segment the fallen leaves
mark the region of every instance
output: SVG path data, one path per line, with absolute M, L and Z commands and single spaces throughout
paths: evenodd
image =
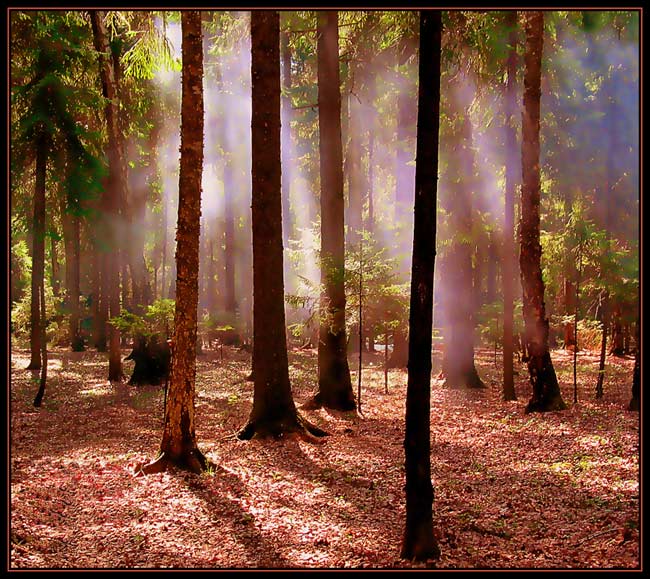
M 250 355 L 224 347 L 225 359 L 210 351 L 198 358 L 196 423 L 199 446 L 216 466 L 202 476 L 172 471 L 134 478 L 132 468 L 154 458 L 161 440 L 163 388 L 114 385 L 102 380 L 106 372 L 105 356 L 94 352 L 75 353 L 58 350 L 51 352 L 50 383 L 42 410 L 34 411 L 27 351 L 12 351 L 11 416 L 11 568 L 502 568 L 636 568 L 639 564 L 639 415 L 625 410 L 630 394 L 632 360 L 617 360 L 617 374 L 607 376 L 604 399 L 595 401 L 591 380 L 597 370 L 597 357 L 581 352 L 581 363 L 594 369 L 592 376 L 581 376 L 580 402 L 563 412 L 532 415 L 522 413 L 530 393 L 524 371 L 517 377 L 517 402 L 503 402 L 497 387 L 480 393 L 446 390 L 433 380 L 431 397 L 432 466 L 435 489 L 434 526 L 442 552 L 440 561 L 418 565 L 399 559 L 404 520 L 403 420 L 406 372 L 392 369 L 390 393 L 385 395 L 381 353 L 370 359 L 363 373 L 364 416 L 318 410 L 301 410 L 309 420 L 332 434 L 318 446 L 299 439 L 241 442 L 231 435 L 247 421 L 251 409 L 252 385 L 240 379 L 250 370 Z M 315 352 L 291 352 L 293 393 L 298 406 L 315 390 Z M 477 366 L 486 383 L 500 383 L 490 349 L 477 354 Z M 554 351 L 554 364 L 569 369 L 571 357 Z M 572 399 L 572 383 L 562 383 L 566 400 Z

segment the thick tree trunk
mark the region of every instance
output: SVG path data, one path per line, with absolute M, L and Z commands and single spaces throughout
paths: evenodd
M 286 249 L 288 245 L 288 240 L 292 237 L 293 229 L 290 206 L 292 173 L 293 142 L 291 129 L 292 111 L 291 99 L 289 95 L 292 87 L 292 78 L 291 63 L 292 57 L 288 31 L 281 34 L 282 64 L 282 81 L 284 92 L 281 102 L 281 136 L 282 148 L 281 152 L 282 162 L 282 222 L 283 244 Z
M 224 290 L 225 310 L 234 317 L 237 307 L 237 303 L 235 293 L 235 222 L 233 198 L 235 193 L 235 188 L 233 176 L 232 155 L 225 161 L 224 168 L 224 177 L 225 199 L 224 211 L 225 227 L 225 253 L 224 258 L 225 262 L 224 281 L 225 285 Z
M 451 182 L 448 197 L 449 220 L 455 236 L 453 244 L 449 249 L 447 273 L 443 281 L 447 296 L 445 309 L 446 315 L 445 350 L 442 368 L 446 385 L 452 388 L 484 388 L 485 384 L 481 380 L 476 369 L 474 359 L 474 345 L 476 298 L 473 282 L 472 247 L 469 241 L 472 235 L 473 210 L 472 205 L 472 188 L 475 183 L 475 157 L 473 151 L 471 122 L 467 113 L 468 102 L 463 102 L 463 89 L 457 79 L 450 90 L 451 107 L 455 117 L 463 116 L 455 122 L 459 129 L 452 136 L 454 149 L 451 153 L 450 166 L 456 182 Z
M 352 410 L 356 408 L 347 357 L 347 344 L 345 322 L 346 299 L 344 285 L 344 212 L 341 125 L 340 115 L 341 107 L 338 50 L 338 11 L 320 11 L 318 15 L 318 56 L 319 147 L 320 157 L 321 193 L 321 281 L 325 289 L 325 295 L 321 297 L 318 360 L 319 388 L 313 399 L 314 404 L 341 410 Z
M 159 459 L 141 468 L 144 473 L 157 472 L 165 469 L 170 464 L 198 473 L 207 468 L 208 462 L 197 446 L 195 430 L 195 391 L 199 252 L 202 171 L 203 163 L 203 116 L 204 112 L 201 16 L 199 11 L 181 11 L 182 39 L 181 156 L 180 161 L 176 262 L 177 266 L 176 297 L 171 371 L 165 410 L 164 426 Z
M 434 267 L 435 263 L 436 215 L 440 84 L 441 10 L 420 12 L 420 50 L 416 169 L 415 184 L 414 228 L 409 323 L 409 356 L 405 427 L 406 521 L 401 553 L 402 558 L 420 560 L 440 558 L 440 550 L 433 534 L 433 508 L 434 492 L 431 480 L 430 435 L 430 396 Z
M 516 394 L 514 384 L 513 356 L 514 350 L 514 291 L 516 263 L 514 233 L 514 215 L 516 180 L 516 132 L 514 115 L 516 106 L 517 36 L 517 11 L 509 11 L 507 15 L 507 24 L 510 29 L 510 46 L 507 64 L 507 79 L 505 100 L 506 118 L 506 146 L 507 158 L 505 171 L 506 181 L 505 187 L 504 230 L 502 269 L 503 304 L 504 310 L 503 333 L 503 396 L 506 401 L 516 400 Z
M 540 204 L 540 155 L 539 140 L 540 128 L 541 66 L 543 43 L 544 13 L 540 11 L 525 12 L 526 48 L 525 55 L 524 106 L 522 117 L 522 205 L 520 265 L 523 294 L 523 309 L 525 324 L 525 339 L 528 356 L 527 363 L 533 392 L 525 412 L 538 412 L 566 409 L 551 359 L 548 345 L 549 323 L 545 313 L 544 288 L 541 269 L 540 220 L 539 208 Z
M 36 166 L 33 211 L 32 258 L 30 327 L 30 344 L 31 358 L 27 369 L 41 369 L 42 332 L 41 325 L 46 325 L 46 318 L 41 316 L 41 296 L 39 290 L 44 278 L 45 246 L 45 217 L 47 160 L 49 144 L 47 135 L 43 133 L 37 137 L 36 148 Z
M 102 81 L 103 95 L 107 100 L 105 112 L 108 136 L 109 177 L 102 201 L 103 216 L 106 221 L 106 243 L 102 274 L 103 301 L 107 301 L 109 318 L 120 316 L 120 287 L 119 278 L 120 262 L 119 258 L 120 250 L 120 208 L 127 188 L 126 169 L 119 123 L 119 118 L 117 102 L 118 88 L 108 39 L 101 11 L 90 10 L 95 48 L 100 54 L 100 73 Z M 120 345 L 120 331 L 109 323 L 108 327 L 109 349 L 109 381 L 120 381 L 123 376 Z
M 107 301 L 105 298 L 102 287 L 102 271 L 105 271 L 104 261 L 105 255 L 97 239 L 96 239 L 93 245 L 92 285 L 93 291 L 92 309 L 93 325 L 92 345 L 100 352 L 105 352 L 107 348 L 107 341 L 106 330 L 108 315 Z M 102 224 L 98 224 L 99 230 Z
M 280 93 L 279 13 L 275 11 L 253 11 L 251 17 L 252 135 L 252 188 L 253 276 L 254 301 L 253 308 L 253 362 L 254 392 L 253 407 L 247 424 L 239 433 L 239 439 L 270 436 L 279 437 L 289 432 L 323 434 L 320 430 L 310 425 L 298 414 L 293 400 L 289 378 L 284 305 L 282 225 Z
M 402 327 L 397 327 L 393 333 L 393 350 L 390 358 L 388 362 L 388 368 L 406 368 L 408 363 L 408 334 L 406 328 Z

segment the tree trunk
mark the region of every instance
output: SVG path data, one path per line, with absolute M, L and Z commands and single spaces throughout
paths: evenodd
M 621 356 L 625 355 L 624 337 L 622 317 L 622 308 L 620 302 L 615 302 L 612 314 L 611 345 L 609 354 L 616 356 Z
M 92 312 L 93 322 L 93 329 L 92 342 L 94 347 L 100 352 L 106 352 L 107 344 L 106 328 L 108 316 L 107 300 L 106 300 L 102 290 L 102 271 L 106 271 L 103 263 L 105 256 L 97 238 L 96 238 L 93 244 L 92 288 L 93 288 Z M 97 228 L 101 231 L 101 222 Z
M 320 11 L 318 15 L 318 45 L 317 49 L 318 69 L 319 139 L 321 190 L 321 281 L 325 289 L 325 295 L 321 297 L 318 357 L 319 388 L 313 399 L 314 404 L 341 410 L 352 410 L 356 408 L 347 357 L 347 344 L 345 322 L 344 255 L 344 212 L 341 125 L 341 106 L 338 49 L 338 11 Z
M 282 81 L 284 93 L 281 102 L 281 139 L 282 147 L 281 151 L 282 163 L 282 204 L 283 242 L 284 248 L 288 247 L 288 240 L 292 237 L 293 229 L 290 206 L 292 173 L 293 140 L 291 131 L 292 109 L 290 94 L 292 86 L 291 55 L 291 48 L 289 44 L 289 32 L 283 32 L 281 37 L 282 59 Z
M 388 362 L 388 368 L 406 368 L 408 363 L 408 336 L 406 328 L 402 327 L 398 327 L 393 334 L 393 350 L 390 358 Z
M 540 155 L 539 142 L 540 126 L 541 66 L 543 43 L 544 13 L 540 11 L 525 12 L 526 41 L 524 91 L 522 122 L 522 202 L 520 266 L 523 295 L 523 309 L 525 325 L 525 339 L 528 356 L 527 364 L 533 392 L 526 408 L 526 413 L 561 410 L 566 409 L 551 359 L 548 345 L 549 323 L 545 313 L 544 290 L 541 267 L 540 222 L 539 208 L 540 204 Z
M 235 293 L 235 222 L 233 200 L 235 189 L 232 162 L 232 153 L 224 163 L 224 178 L 225 202 L 224 209 L 225 231 L 225 269 L 224 274 L 225 292 L 224 296 L 226 312 L 234 317 L 237 307 L 237 303 Z
M 51 264 L 52 268 L 51 275 L 51 283 L 53 295 L 58 298 L 60 295 L 61 284 L 60 273 L 60 264 L 58 258 L 57 241 L 53 235 L 50 239 L 51 245 L 50 249 L 51 257 Z
M 310 425 L 298 414 L 293 400 L 289 378 L 285 323 L 283 269 L 281 167 L 279 16 L 278 11 L 252 11 L 251 18 L 252 134 L 252 187 L 253 277 L 253 362 L 254 392 L 253 407 L 247 424 L 239 433 L 239 439 L 270 436 L 279 437 L 289 432 L 324 434 L 320 430 Z
M 401 551 L 402 558 L 419 560 L 440 558 L 440 550 L 433 534 L 433 508 L 434 492 L 431 480 L 430 435 L 430 391 L 432 336 L 433 286 L 435 258 L 436 220 L 440 90 L 441 10 L 420 12 L 420 45 L 419 84 L 413 244 L 409 323 L 409 355 L 405 426 L 406 522 Z
M 596 398 L 600 400 L 603 396 L 603 389 L 607 349 L 608 322 L 609 318 L 608 312 L 609 306 L 609 297 L 606 291 L 601 306 L 599 309 L 599 317 L 602 323 L 601 346 L 599 360 L 599 368 L 596 389 Z
M 640 326 L 639 322 L 640 318 L 637 318 L 636 329 L 636 346 L 634 367 L 633 372 L 632 389 L 632 397 L 628 406 L 628 410 L 633 411 L 640 411 L 640 379 L 641 381 L 640 372 Z
M 202 172 L 203 164 L 203 117 L 204 113 L 202 39 L 200 11 L 181 11 L 182 39 L 182 73 L 181 138 L 176 259 L 177 268 L 175 312 L 171 370 L 165 411 L 164 426 L 159 459 L 141 468 L 144 473 L 156 472 L 166 469 L 170 463 L 193 472 L 201 472 L 207 468 L 209 462 L 197 447 L 195 429 L 195 389 L 199 253 Z
M 41 316 L 41 306 L 40 302 L 41 296 L 39 290 L 44 278 L 45 244 L 46 183 L 47 163 L 49 140 L 46 133 L 42 132 L 37 138 L 36 147 L 36 163 L 35 186 L 33 210 L 31 295 L 31 301 L 30 320 L 31 324 L 30 335 L 30 344 L 31 358 L 27 369 L 41 369 L 42 330 L 41 325 L 46 325 L 46 319 Z
M 446 385 L 452 388 L 486 388 L 478 374 L 474 360 L 474 345 L 476 298 L 473 282 L 472 249 L 471 243 L 473 211 L 472 204 L 472 188 L 475 183 L 475 157 L 473 152 L 472 131 L 471 123 L 467 109 L 469 103 L 463 100 L 464 93 L 460 81 L 456 80 L 451 87 L 450 94 L 451 109 L 457 119 L 455 124 L 458 128 L 451 137 L 454 149 L 449 162 L 451 178 L 456 180 L 449 183 L 448 206 L 450 225 L 455 234 L 455 239 L 449 250 L 447 274 L 444 278 L 444 286 L 447 290 L 445 348 L 442 368 Z
M 109 56 L 111 52 L 103 19 L 103 11 L 90 10 L 95 48 L 100 54 L 100 73 L 102 81 L 103 96 L 107 99 L 105 110 L 108 138 L 109 177 L 102 199 L 102 208 L 106 222 L 106 251 L 102 276 L 103 297 L 108 303 L 108 316 L 112 318 L 120 315 L 120 294 L 119 273 L 120 267 L 119 252 L 121 243 L 119 235 L 123 233 L 119 227 L 120 207 L 127 189 L 126 169 L 119 123 L 119 118 L 117 102 L 118 90 L 113 61 Z M 108 327 L 109 349 L 109 381 L 121 381 L 123 376 L 120 345 L 120 331 L 110 323 Z
M 361 109 L 357 96 L 351 92 L 349 96 L 349 139 L 346 163 L 348 182 L 348 198 L 346 250 L 353 251 L 358 248 L 362 223 L 362 186 L 361 163 L 361 147 L 360 138 L 362 131 L 360 115 Z M 352 72 L 354 82 L 355 76 L 358 82 L 358 72 L 354 68 Z
M 506 401 L 516 400 L 516 394 L 514 384 L 513 356 L 514 350 L 514 293 L 516 258 L 515 253 L 514 228 L 514 215 L 516 180 L 516 132 L 514 115 L 516 106 L 517 36 L 517 11 L 508 11 L 507 16 L 507 24 L 510 29 L 510 46 L 507 64 L 507 80 L 505 100 L 506 118 L 506 146 L 507 158 L 505 171 L 506 181 L 505 191 L 503 256 L 502 261 L 502 281 L 504 310 L 503 333 L 503 396 Z
M 68 203 L 67 205 L 61 200 L 61 215 L 63 227 L 66 268 L 65 282 L 66 286 L 66 297 L 67 308 L 70 315 L 69 328 L 70 347 L 74 351 L 81 351 L 85 349 L 83 337 L 80 332 L 80 312 L 79 308 L 80 288 L 80 221 L 79 216 L 73 207 Z

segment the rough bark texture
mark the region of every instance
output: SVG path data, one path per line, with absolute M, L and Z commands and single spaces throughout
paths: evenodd
M 203 73 L 201 21 L 200 11 L 183 11 L 181 15 L 182 35 L 182 77 L 181 132 L 178 216 L 176 243 L 176 302 L 172 354 L 172 363 L 165 410 L 164 426 L 159 459 L 143 468 L 145 473 L 163 470 L 170 463 L 197 473 L 207 468 L 207 460 L 197 447 L 194 422 L 195 410 L 194 403 L 195 391 L 198 285 L 202 166 L 203 162 L 203 119 L 204 109 L 202 79 Z
M 289 378 L 285 323 L 283 267 L 281 187 L 279 13 L 275 11 L 253 11 L 251 17 L 252 137 L 252 220 L 253 242 L 253 363 L 254 393 L 253 406 L 248 423 L 239 434 L 240 439 L 271 436 L 278 437 L 290 432 L 303 433 L 312 429 L 298 414 L 292 396 Z M 321 433 L 314 426 L 313 433 Z
M 318 70 L 319 136 L 321 191 L 321 281 L 325 288 L 325 294 L 321 299 L 321 318 L 318 349 L 319 388 L 313 400 L 315 404 L 342 410 L 351 410 L 356 408 L 347 357 L 347 344 L 345 323 L 344 258 L 344 212 L 341 125 L 341 101 L 339 76 L 337 11 L 318 12 L 318 43 L 317 48 Z
M 31 358 L 27 369 L 41 369 L 42 330 L 40 326 L 46 324 L 45 316 L 41 317 L 40 298 L 41 300 L 39 289 L 44 277 L 45 245 L 45 214 L 46 180 L 48 148 L 48 137 L 43 133 L 37 137 L 36 148 L 36 167 L 33 212 L 32 255 L 30 329 L 30 344 Z
M 514 352 L 514 299 L 515 267 L 514 214 L 516 179 L 516 129 L 514 125 L 514 116 L 516 104 L 517 36 L 517 11 L 509 11 L 507 15 L 507 24 L 510 28 L 510 46 L 507 64 L 507 80 L 505 100 L 506 118 L 506 147 L 507 153 L 504 219 L 502 271 L 502 281 L 504 312 L 503 348 L 503 394 L 504 400 L 516 400 L 516 394 L 514 384 L 513 356 Z
M 105 219 L 105 240 L 102 274 L 102 302 L 108 306 L 108 317 L 117 317 L 120 313 L 119 253 L 120 241 L 119 234 L 120 206 L 127 188 L 126 169 L 122 143 L 117 102 L 118 94 L 117 81 L 107 34 L 103 20 L 103 11 L 90 10 L 95 49 L 100 53 L 100 74 L 102 81 L 103 96 L 107 99 L 105 110 L 108 138 L 108 149 L 109 173 L 102 200 L 103 219 Z M 120 346 L 120 331 L 109 323 L 108 328 L 109 352 L 109 381 L 120 381 L 123 377 Z
M 401 551 L 402 558 L 421 560 L 440 558 L 440 551 L 433 534 L 433 505 L 434 493 L 431 479 L 430 438 L 430 396 L 434 267 L 435 263 L 436 211 L 438 168 L 438 150 L 440 79 L 441 11 L 422 11 L 420 18 L 420 55 L 414 219 L 414 230 L 409 322 L 409 355 L 405 426 L 406 522 Z
M 524 96 L 522 118 L 522 206 L 520 268 L 523 293 L 523 309 L 525 325 L 525 339 L 528 356 L 527 364 L 533 393 L 525 412 L 562 410 L 566 408 L 551 359 L 548 345 L 549 323 L 545 313 L 544 290 L 541 267 L 540 220 L 540 146 L 539 141 L 540 127 L 541 65 L 543 45 L 544 14 L 540 10 L 525 13 L 526 48 L 525 56 Z

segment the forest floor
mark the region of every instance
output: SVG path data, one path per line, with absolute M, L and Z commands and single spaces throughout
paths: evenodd
M 426 566 L 399 559 L 404 524 L 403 448 L 406 371 L 390 370 L 388 394 L 384 392 L 383 354 L 366 355 L 363 372 L 362 415 L 302 409 L 304 415 L 330 433 L 319 445 L 296 439 L 238 441 L 232 435 L 246 423 L 251 408 L 253 384 L 244 380 L 250 369 L 250 355 L 231 348 L 206 352 L 197 359 L 196 427 L 199 447 L 216 466 L 202 476 L 175 471 L 134 478 L 134 465 L 155 459 L 162 433 L 163 388 L 108 383 L 106 354 L 55 349 L 49 355 L 47 392 L 40 410 L 31 405 L 38 386 L 37 374 L 27 370 L 29 351 L 13 348 L 11 359 L 10 457 L 11 481 L 9 569 L 44 568 L 402 568 Z M 573 404 L 572 353 L 557 350 L 552 353 L 567 411 L 524 415 L 530 391 L 524 366 L 516 363 L 517 402 L 501 401 L 501 368 L 495 366 L 492 350 L 477 350 L 477 369 L 490 388 L 482 391 L 448 390 L 435 379 L 441 353 L 435 352 L 431 405 L 435 533 L 441 548 L 441 559 L 425 565 L 438 568 L 638 568 L 640 564 L 639 513 L 639 412 L 628 412 L 634 359 L 608 357 L 604 398 L 594 399 L 598 354 L 587 350 L 578 354 L 579 403 Z M 316 352 L 290 351 L 292 386 L 297 405 L 304 403 L 316 387 Z M 125 372 L 132 373 L 132 362 L 124 362 Z

